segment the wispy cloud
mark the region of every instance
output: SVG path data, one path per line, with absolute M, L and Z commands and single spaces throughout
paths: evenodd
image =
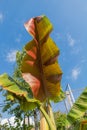
M 81 62 L 81 64 L 86 63 L 87 63 L 87 58 L 86 57 L 82 57 Z
M 61 39 L 61 34 L 57 32 L 54 31 L 53 34 L 54 35 L 56 39 Z
M 16 56 L 17 50 L 10 50 L 10 51 L 7 55 L 6 60 L 9 62 L 15 62 L 16 60 Z
M 77 47 L 73 47 L 73 50 L 72 48 L 71 53 L 76 55 L 81 54 L 82 48 L 78 46 L 79 47 L 75 46 Z
M 16 41 L 18 43 L 20 43 L 21 39 L 20 38 L 16 38 L 15 42 Z
M 68 32 L 67 37 L 67 39 L 70 46 L 73 47 L 74 46 L 76 42 L 74 38 L 72 38 L 72 37 Z
M 71 70 L 73 71 L 71 73 L 72 79 L 76 80 L 80 74 L 81 73 L 81 69 L 79 68 L 75 68 Z
M 21 34 L 14 40 L 18 43 L 22 42 L 21 41 L 22 35 Z
M 0 14 L 0 23 L 2 23 L 4 18 L 4 16 L 1 12 Z

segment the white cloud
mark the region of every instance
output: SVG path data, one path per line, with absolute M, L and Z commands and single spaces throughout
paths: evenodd
M 18 43 L 20 43 L 21 39 L 20 38 L 16 38 L 15 42 L 16 41 Z
M 55 38 L 60 39 L 61 39 L 61 34 L 57 32 L 54 31 L 53 33 L 55 37 Z
M 67 38 L 68 42 L 71 47 L 75 45 L 75 39 L 71 37 L 73 36 L 69 35 L 71 34 L 67 34 Z
M 81 61 L 82 64 L 87 62 L 87 59 L 85 58 L 84 57 Z
M 0 14 L 0 23 L 2 23 L 4 18 L 3 14 L 1 12 Z
M 72 55 L 73 54 L 77 54 L 76 55 L 80 54 L 82 49 L 78 46 L 78 48 L 76 47 L 71 50 Z
M 18 43 L 22 42 L 21 41 L 22 35 L 21 34 L 14 40 Z
M 74 68 L 72 71 L 72 75 L 71 73 L 72 78 L 76 80 L 81 72 L 80 68 Z
M 16 56 L 17 50 L 11 50 L 7 55 L 6 60 L 9 62 L 15 62 L 16 60 Z

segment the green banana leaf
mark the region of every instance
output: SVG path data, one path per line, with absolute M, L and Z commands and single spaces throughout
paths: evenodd
M 83 116 L 87 109 L 87 86 L 82 93 L 76 101 L 70 111 L 67 116 L 67 120 L 72 124 L 78 119 L 82 117 L 83 117 Z
M 76 121 L 73 125 L 72 124 L 68 130 L 72 130 L 70 129 L 75 130 L 87 130 L 87 118 L 82 117 L 81 119 L 77 120 Z
M 15 81 L 15 80 L 5 73 L 2 75 L 0 75 L 0 86 L 4 88 L 3 89 L 7 91 L 8 93 L 7 98 L 8 100 L 12 100 L 12 101 L 16 99 L 14 98 L 18 99 L 19 103 L 20 101 L 21 109 L 22 109 L 26 111 L 27 110 L 31 110 L 35 108 L 40 106 L 41 104 L 39 101 L 33 98 L 33 99 L 29 97 L 29 95 L 27 91 Z

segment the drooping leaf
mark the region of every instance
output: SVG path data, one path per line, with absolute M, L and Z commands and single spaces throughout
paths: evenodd
M 0 75 L 0 86 L 4 87 L 2 88 L 8 91 L 7 99 L 9 100 L 13 100 L 11 101 L 15 100 L 15 98 L 19 99 L 20 104 L 22 109 L 26 111 L 26 110 L 30 110 L 35 108 L 39 106 L 40 106 L 40 102 L 37 100 L 33 98 L 30 98 L 28 93 L 23 87 L 18 84 L 15 80 L 5 73 L 6 74 Z
M 35 108 L 40 106 L 41 104 L 39 101 L 33 98 L 31 99 L 28 97 L 27 96 L 25 101 L 25 99 L 21 100 L 20 101 L 20 106 L 22 110 L 27 111 L 35 109 Z
M 0 75 L 0 86 L 4 87 L 2 88 L 8 91 L 16 94 L 16 95 L 25 96 L 27 95 L 27 92 L 22 89 L 24 88 L 20 88 L 22 87 L 14 81 L 16 80 L 14 80 L 9 76 L 5 73 L 6 74 Z
M 26 54 L 24 58 L 23 59 L 21 68 L 22 74 L 22 75 L 25 80 L 29 85 L 30 86 L 32 91 L 35 98 L 41 100 L 39 101 L 43 101 L 47 98 L 51 99 L 58 98 L 60 93 L 60 91 L 62 72 L 57 60 L 59 53 L 59 49 L 56 45 L 54 41 L 49 37 L 49 35 L 52 30 L 52 25 L 49 20 L 46 16 L 41 16 L 29 20 L 25 25 L 25 27 L 29 33 L 33 36 L 34 39 L 25 45 Z

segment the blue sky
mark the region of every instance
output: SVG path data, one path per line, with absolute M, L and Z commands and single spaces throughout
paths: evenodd
M 23 25 L 26 21 L 32 17 L 38 16 L 43 14 L 47 16 L 49 18 L 53 25 L 54 29 L 52 33 L 51 32 L 51 36 L 56 43 L 60 49 L 59 63 L 63 71 L 63 75 L 61 84 L 64 90 L 66 86 L 68 82 L 69 83 L 72 89 L 76 89 L 80 88 L 85 87 L 87 86 L 87 81 L 86 77 L 87 73 L 87 25 L 87 0 L 36 0 L 38 1 L 32 0 L 0 0 L 0 74 L 6 72 L 11 75 L 12 75 L 15 65 L 16 65 L 15 60 L 15 55 L 17 50 L 21 50 L 22 48 L 28 41 L 32 39 L 32 38 L 26 31 Z M 1 97 L 0 102 L 2 99 Z

